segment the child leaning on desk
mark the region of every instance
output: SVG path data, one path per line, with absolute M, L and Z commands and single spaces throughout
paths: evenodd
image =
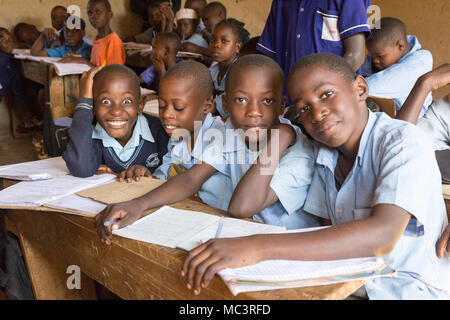
M 332 227 L 305 233 L 258 235 L 243 238 L 213 239 L 192 250 L 183 264 L 182 274 L 186 276 L 188 288 L 193 288 L 195 293 L 206 287 L 216 272 L 223 269 L 244 266 L 271 259 L 312 260 L 327 260 L 374 256 L 383 257 L 386 264 L 398 271 L 397 277 L 369 279 L 365 282 L 362 298 L 379 299 L 446 299 L 450 298 L 450 260 L 438 259 L 434 247 L 446 217 L 439 172 L 433 152 L 428 143 L 423 139 L 419 129 L 410 124 L 390 118 L 382 113 L 372 113 L 366 106 L 368 91 L 367 83 L 340 57 L 326 52 L 303 57 L 293 67 L 288 80 L 291 99 L 306 129 L 316 141 L 314 147 L 316 156 L 314 174 L 303 209 L 320 217 L 331 220 Z M 302 185 L 290 183 L 285 186 L 284 193 L 275 194 L 270 176 L 247 175 L 242 181 L 246 187 L 235 191 L 242 194 L 230 201 L 230 214 L 236 206 L 235 200 L 244 201 L 243 206 L 259 208 L 270 204 L 278 199 L 294 201 Z M 299 149 L 295 154 L 283 157 L 279 166 L 272 179 L 291 176 L 300 177 L 304 172 L 292 164 L 304 154 Z M 262 196 L 249 198 L 242 195 L 247 192 Z M 262 169 L 265 165 L 258 162 L 253 169 Z
M 65 44 L 56 48 L 50 49 L 44 47 L 45 41 L 54 38 L 54 29 L 45 29 L 33 45 L 31 49 L 31 54 L 35 56 L 41 56 L 58 57 L 63 58 L 67 56 L 71 56 L 80 57 L 90 61 L 91 49 L 93 48 L 88 43 L 84 41 L 85 31 L 86 24 L 84 20 L 78 17 L 72 16 L 64 21 L 63 31 L 65 42 Z
M 224 101 L 230 115 L 221 133 L 218 127 L 213 141 L 201 153 L 193 154 L 196 158 L 202 160 L 153 191 L 137 199 L 108 207 L 96 217 L 97 230 L 102 241 L 110 243 L 112 235 L 112 230 L 124 227 L 140 218 L 144 210 L 181 201 L 191 196 L 204 187 L 206 181 L 218 173 L 230 179 L 228 185 L 211 185 L 211 193 L 221 195 L 226 201 L 221 209 L 226 209 L 235 186 L 258 156 L 258 146 L 266 142 L 267 132 L 273 129 L 280 129 L 280 150 L 284 150 L 296 141 L 297 136 L 302 137 L 300 130 L 285 119 L 280 118 L 284 108 L 283 85 L 284 81 L 281 69 L 271 58 L 261 55 L 249 55 L 237 61 L 230 70 L 227 80 Z M 254 212 L 257 220 L 276 225 L 285 225 L 291 228 L 305 227 L 318 225 L 318 220 L 300 210 L 287 213 L 279 202 L 259 213 Z M 305 175 L 301 178 L 308 185 L 312 177 L 313 157 L 306 160 L 298 165 L 305 169 Z M 178 126 L 178 120 L 161 117 L 166 128 L 173 130 Z M 177 101 L 174 96 L 170 101 L 163 101 L 163 106 Z M 104 223 L 120 219 L 111 226 L 105 227 Z M 298 194 L 298 198 L 306 198 L 306 187 L 304 192 Z M 182 109 L 184 105 L 181 101 L 173 106 Z M 208 76 L 209 93 L 212 89 L 211 80 Z M 161 84 L 161 96 L 164 92 L 163 87 L 166 77 Z M 283 152 L 273 156 L 278 161 Z M 183 62 L 172 68 L 169 72 L 179 67 Z M 172 81 L 174 89 L 177 83 Z
M 72 124 L 69 130 L 70 140 L 65 151 L 62 156 L 71 174 L 78 177 L 88 177 L 98 172 L 112 172 L 118 174 L 119 181 L 131 181 L 134 177 L 137 181 L 142 176 L 149 176 L 161 164 L 162 158 L 167 151 L 168 137 L 157 117 L 141 113 L 145 102 L 140 93 L 140 88 L 137 76 L 130 68 L 120 65 L 111 65 L 103 68 L 97 67 L 92 69 L 81 77 L 80 90 L 80 97 L 74 112 Z M 94 117 L 97 123 L 93 124 Z

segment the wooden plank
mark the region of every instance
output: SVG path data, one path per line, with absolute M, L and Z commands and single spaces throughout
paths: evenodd
M 47 83 L 47 69 L 48 65 L 46 63 L 42 62 L 33 61 L 27 60 L 18 60 L 20 61 L 19 66 L 21 72 L 25 78 L 29 79 L 45 86 Z
M 49 101 L 53 119 L 71 116 L 73 112 L 68 112 L 65 107 L 64 84 L 64 78 L 57 75 L 55 70 L 53 66 L 49 66 L 48 77 Z
M 396 114 L 396 106 L 394 100 L 389 98 L 384 98 L 373 96 L 369 96 L 368 98 L 372 100 L 380 107 L 381 111 L 382 111 L 389 115 L 391 118 L 395 118 Z
M 79 83 L 80 75 L 68 75 L 63 77 L 64 87 L 64 100 L 65 112 L 68 116 L 72 117 L 76 104 L 76 102 L 79 96 Z

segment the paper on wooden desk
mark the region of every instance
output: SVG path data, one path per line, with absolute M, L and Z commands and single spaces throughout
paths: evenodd
M 107 204 L 122 202 L 131 200 L 141 196 L 162 185 L 166 181 L 142 176 L 139 182 L 133 181 L 129 183 L 125 182 L 114 182 L 93 188 L 84 190 L 80 192 L 77 192 L 77 195 L 88 198 Z
M 0 177 L 9 179 L 18 180 L 38 180 L 49 179 L 69 174 L 69 172 L 67 168 L 64 160 L 60 157 L 55 157 L 42 160 L 19 163 L 10 165 L 0 166 Z

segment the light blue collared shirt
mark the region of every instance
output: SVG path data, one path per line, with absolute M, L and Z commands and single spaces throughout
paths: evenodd
M 220 70 L 219 63 L 215 63 L 217 64 L 213 64 L 210 68 L 210 72 L 213 82 L 214 87 L 214 91 L 216 96 L 214 100 L 216 108 L 218 112 L 224 119 L 228 117 L 229 114 L 224 111 L 222 104 L 222 96 L 225 91 L 225 87 L 226 79 L 227 74 L 226 73 L 219 83 L 218 79 L 219 71 Z M 234 63 L 237 59 L 236 59 L 232 62 Z
M 150 131 L 147 119 L 142 115 L 138 115 L 132 136 L 125 146 L 123 148 L 120 144 L 115 138 L 111 137 L 101 125 L 97 123 L 92 134 L 92 139 L 101 139 L 104 147 L 112 147 L 115 153 L 121 161 L 125 162 L 129 160 L 134 153 L 135 149 L 139 146 L 140 141 L 140 137 L 150 142 L 154 143 L 155 141 Z
M 255 162 L 260 152 L 250 150 L 245 143 L 244 137 L 236 133 L 236 131 L 229 118 L 225 123 L 226 135 L 222 150 L 214 150 L 208 149 L 204 154 L 203 161 L 209 164 L 231 179 L 231 187 L 228 191 L 230 197 L 241 179 Z M 254 215 L 252 219 L 268 224 L 283 226 L 289 229 L 293 229 L 316 226 L 320 225 L 317 219 L 311 215 L 304 213 L 300 210 L 285 210 L 281 202 L 277 202 Z M 297 133 L 297 139 L 304 137 L 299 128 L 291 124 L 289 120 L 284 118 L 280 118 L 280 122 L 292 125 Z M 278 179 L 274 186 L 270 185 L 278 195 L 278 192 L 284 192 L 281 179 Z M 302 195 L 300 192 L 297 196 L 303 199 L 306 197 L 307 188 L 305 188 Z M 307 176 L 311 177 L 312 170 L 303 173 L 308 181 Z M 294 145 L 299 149 L 302 142 Z M 283 194 L 279 197 L 284 200 Z M 290 152 L 286 151 L 285 155 Z
M 353 167 L 338 192 L 335 185 L 334 171 L 338 160 L 338 151 L 318 144 L 315 146 L 316 160 L 316 168 L 303 210 L 331 220 L 333 225 L 344 223 L 369 217 L 373 208 L 379 204 L 392 204 L 402 208 L 411 214 L 411 219 L 392 252 L 383 257 L 386 264 L 398 271 L 398 277 L 387 277 L 366 280 L 365 288 L 370 299 L 450 299 L 450 261 L 446 259 L 438 260 L 435 250 L 435 244 L 447 219 L 441 186 L 441 178 L 434 154 L 430 144 L 417 127 L 405 122 L 393 119 L 383 113 L 373 113 L 369 111 L 368 121 L 360 141 L 358 153 Z
M 186 39 L 183 41 L 181 42 L 190 42 L 201 47 L 208 48 L 209 48 L 209 45 L 202 35 L 198 33 L 194 33 L 190 38 Z
M 372 59 L 371 54 L 367 55 L 366 59 L 362 67 L 362 75 L 365 76 L 369 87 L 369 95 L 386 98 L 391 98 L 395 101 L 397 113 L 402 106 L 411 91 L 417 80 L 420 76 L 432 70 L 433 64 L 433 59 L 432 55 L 429 51 L 421 49 L 421 45 L 416 37 L 412 35 L 408 35 L 407 40 L 411 48 L 409 52 L 402 57 L 399 61 L 387 68 L 373 74 L 372 65 Z M 432 102 L 432 96 L 429 92 L 425 101 L 420 114 L 422 116 Z
M 194 144 L 192 153 L 189 152 L 186 142 L 182 140 L 178 141 L 173 140 L 169 140 L 168 151 L 164 156 L 162 165 L 155 170 L 153 177 L 167 181 L 170 169 L 173 163 L 184 166 L 187 169 L 189 169 L 202 159 L 204 150 L 212 143 L 219 143 L 211 140 L 211 136 L 223 135 L 224 129 L 224 125 L 220 117 L 214 117 L 209 113 L 203 122 Z M 223 190 L 230 190 L 230 179 L 219 171 L 203 183 L 201 188 L 198 192 L 198 196 L 202 199 L 203 202 L 213 207 L 227 211 L 231 195 Z

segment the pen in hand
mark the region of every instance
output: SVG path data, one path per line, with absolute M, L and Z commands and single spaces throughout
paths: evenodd
M 116 223 L 119 219 L 112 219 L 114 220 L 106 221 L 102 224 L 106 227 L 110 226 Z
M 215 238 L 219 238 L 223 227 L 223 222 L 224 220 L 222 216 L 221 218 L 217 228 L 215 235 Z

